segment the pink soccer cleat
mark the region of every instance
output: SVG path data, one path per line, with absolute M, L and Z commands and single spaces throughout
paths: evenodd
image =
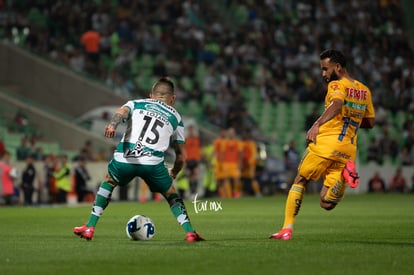
M 356 171 L 355 165 L 354 161 L 348 160 L 342 173 L 342 174 L 345 180 L 349 185 L 352 188 L 356 188 L 359 184 L 359 177 L 357 172 Z
M 73 229 L 73 233 L 81 237 L 82 238 L 84 238 L 89 241 L 90 240 L 92 240 L 94 233 L 94 227 L 88 227 L 85 225 L 78 227 L 74 227 Z
M 285 228 L 276 233 L 271 235 L 269 238 L 270 239 L 290 240 L 292 239 L 292 229 L 290 228 Z
M 187 242 L 191 242 L 204 241 L 204 239 L 199 235 L 197 234 L 199 233 L 193 232 L 187 232 L 186 235 L 186 240 Z

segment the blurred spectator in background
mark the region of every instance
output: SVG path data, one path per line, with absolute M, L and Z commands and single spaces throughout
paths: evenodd
M 385 181 L 381 176 L 379 171 L 376 171 L 372 177 L 372 178 L 369 179 L 368 184 L 368 192 L 371 193 L 377 193 L 381 192 L 382 193 L 386 192 L 386 185 Z
M 21 143 L 20 143 L 19 147 L 16 148 L 16 157 L 18 161 L 24 161 L 28 158 L 27 157 L 31 155 L 31 150 L 27 136 L 23 136 L 21 139 Z
M 414 192 L 414 172 L 411 178 L 411 192 Z
M 400 167 L 398 167 L 395 172 L 394 176 L 391 179 L 389 187 L 389 191 L 392 192 L 404 193 L 407 192 L 408 188 L 406 179 L 405 178 L 402 173 L 402 168 Z
M 5 151 L 2 156 L 0 160 L 0 176 L 2 187 L 0 195 L 1 200 L 0 204 L 11 205 L 15 204 L 14 197 L 15 190 L 14 189 L 14 182 L 17 178 L 18 174 L 17 168 L 13 167 L 10 161 L 10 152 Z
M 378 164 L 381 165 L 383 164 L 383 154 L 382 149 L 377 140 L 375 136 L 370 137 L 370 141 L 367 147 L 367 162 L 373 162 Z
M 67 201 L 67 194 L 71 189 L 71 173 L 70 169 L 68 165 L 68 159 L 67 155 L 61 155 L 59 158 L 59 165 L 57 169 L 54 173 L 53 175 L 56 180 L 57 196 L 57 203 L 66 203 Z
M 86 140 L 84 146 L 81 151 L 84 153 L 84 157 L 85 157 L 87 161 L 93 161 L 95 158 L 95 153 L 93 145 L 93 141 L 91 140 Z
M 214 170 L 214 175 L 215 181 L 217 185 L 217 190 L 219 197 L 225 197 L 226 195 L 226 188 L 224 185 L 224 181 L 225 177 L 223 165 L 223 152 L 224 144 L 226 140 L 226 130 L 223 128 L 221 128 L 219 134 L 213 141 L 213 157 L 215 160 L 213 168 Z
M 35 161 L 43 161 L 45 160 L 45 156 L 43 147 L 39 146 L 37 146 L 32 154 L 33 157 Z
M 26 130 L 29 124 L 29 120 L 26 114 L 20 109 L 18 109 L 15 115 L 14 119 L 14 123 L 11 127 L 11 130 L 15 132 L 24 133 L 25 133 Z
M 400 161 L 401 159 L 401 165 L 404 166 L 410 166 L 414 164 L 414 161 L 411 154 L 408 146 L 403 146 L 401 152 Z
M 35 165 L 33 164 L 34 160 L 32 155 L 28 155 L 25 161 L 26 165 L 22 173 L 21 181 L 21 188 L 23 192 L 24 198 L 24 205 L 29 206 L 33 204 L 33 194 L 35 190 L 35 181 L 37 177 Z
M 81 36 L 81 44 L 82 44 L 87 57 L 85 66 L 88 72 L 93 72 L 97 70 L 99 65 L 100 57 L 100 33 L 92 29 L 91 30 L 85 31 Z
M 389 126 L 385 125 L 381 127 L 381 135 L 379 139 L 379 147 L 382 148 L 382 152 L 381 152 L 384 157 L 388 158 L 394 163 L 399 154 L 399 150 L 397 141 L 390 135 Z
M 187 129 L 188 130 L 187 135 L 185 139 L 185 143 L 186 153 L 187 154 L 185 171 L 187 176 L 189 180 L 190 187 L 190 191 L 192 195 L 196 194 L 198 189 L 199 165 L 201 158 L 201 151 L 200 138 L 196 128 L 192 123 Z
M 284 146 L 284 160 L 286 175 L 286 179 L 288 183 L 294 182 L 294 177 L 296 176 L 297 170 L 300 160 L 301 160 L 300 155 L 296 148 L 296 144 L 295 144 L 294 140 L 291 140 L 289 144 Z
M 241 172 L 241 179 L 243 186 L 242 190 L 244 195 L 255 195 L 257 198 L 262 196 L 259 183 L 256 178 L 256 170 L 258 154 L 257 146 L 255 141 L 252 137 L 250 132 L 246 132 L 243 136 L 243 142 L 242 140 L 243 148 L 243 154 Z
M 76 155 L 73 159 L 73 161 L 77 161 L 82 158 L 83 159 L 84 159 L 87 161 L 94 161 L 95 159 L 93 144 L 92 140 L 86 140 L 83 146 L 80 150 L 78 155 Z
M 211 143 L 209 143 L 203 146 L 202 147 L 202 161 L 205 165 L 206 169 L 203 180 L 203 185 L 205 189 L 204 197 L 208 198 L 211 197 L 216 197 L 217 195 L 217 184 L 216 182 L 214 172 L 215 174 L 215 166 L 216 162 L 214 150 L 214 145 Z
M 56 155 L 54 154 L 49 154 L 45 156 L 44 165 L 44 178 L 45 180 L 44 185 L 48 192 L 48 203 L 56 203 L 57 201 L 57 193 L 58 191 L 56 185 L 56 180 L 54 176 L 54 172 L 57 170 L 58 164 L 58 160 Z
M 6 150 L 5 149 L 5 145 L 2 139 L 0 139 L 0 158 L 1 158 L 3 154 L 4 154 Z
M 188 176 L 187 178 L 187 173 L 186 168 L 183 168 L 177 175 L 174 181 L 177 188 L 177 190 L 179 194 L 182 198 L 187 198 L 187 191 L 190 190 L 190 182 Z M 193 196 L 196 193 L 192 193 Z
M 78 165 L 75 167 L 74 172 L 74 188 L 77 195 L 77 200 L 79 203 L 84 201 L 85 196 L 92 193 L 93 196 L 93 192 L 87 188 L 87 183 L 91 178 L 88 171 L 86 166 L 87 162 L 85 158 L 81 157 L 80 157 L 78 161 Z
M 108 150 L 104 148 L 100 148 L 95 156 L 94 160 L 97 162 L 106 162 L 111 159 L 109 158 L 110 154 L 113 151 L 109 152 L 108 151 Z
M 235 129 L 230 127 L 227 131 L 226 137 L 222 146 L 221 156 L 222 157 L 218 158 L 222 160 L 222 166 L 224 177 L 224 183 L 225 196 L 223 197 L 230 198 L 239 198 L 241 194 L 241 184 L 240 180 L 241 174 L 241 165 L 243 154 L 243 144 L 236 134 Z

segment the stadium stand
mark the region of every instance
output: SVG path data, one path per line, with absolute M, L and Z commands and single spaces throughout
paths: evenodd
M 1 23 L 5 28 L 4 39 L 57 63 L 70 67 L 76 62 L 73 48 L 82 50 L 79 40 L 83 31 L 94 27 L 102 33 L 102 39 L 111 45 L 108 50 L 101 51 L 99 67 L 93 71 L 85 64 L 81 71 L 82 75 L 92 76 L 121 96 L 143 97 L 148 93 L 155 78 L 154 69 L 157 59 L 164 60 L 166 73 L 174 77 L 181 91 L 181 99 L 176 106 L 185 113 L 204 123 L 210 114 L 205 113 L 206 106 L 210 106 L 216 118 L 211 127 L 228 126 L 228 111 L 245 107 L 258 124 L 261 133 L 256 138 L 269 143 L 272 153 L 280 156 L 283 145 L 294 139 L 299 149 L 303 149 L 304 119 L 315 104 L 321 111 L 324 89 L 318 66 L 318 53 L 321 49 L 335 45 L 350 55 L 350 71 L 365 81 L 373 89 L 375 105 L 386 108 L 386 123 L 389 131 L 398 142 L 400 147 L 407 146 L 413 151 L 411 141 L 407 138 L 414 132 L 412 122 L 407 134 L 402 135 L 404 121 L 411 118 L 414 111 L 413 79 L 414 71 L 412 43 L 404 18 L 409 18 L 410 1 L 363 1 L 341 2 L 333 0 L 317 1 L 204 1 L 179 1 L 165 0 L 160 4 L 153 1 L 77 1 L 43 1 L 39 5 L 24 4 L 20 1 L 7 1 L 7 13 Z M 372 136 L 381 137 L 384 130 L 379 127 L 371 132 L 360 131 L 360 158 L 365 160 L 367 144 Z M 211 77 L 214 84 L 212 90 L 206 89 L 206 80 L 209 76 L 209 71 L 213 71 Z M 355 24 L 371 26 L 369 28 L 348 28 L 343 26 Z M 228 72 L 234 73 L 236 85 L 226 78 Z M 224 105 L 222 94 L 226 99 L 235 100 Z M 349 7 L 359 12 L 345 13 Z M 244 97 L 242 105 L 238 100 L 239 96 Z

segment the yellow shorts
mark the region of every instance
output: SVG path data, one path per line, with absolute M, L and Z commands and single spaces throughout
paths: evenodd
M 306 179 L 312 181 L 316 181 L 322 177 L 324 178 L 323 185 L 327 187 L 328 191 L 324 199 L 325 201 L 330 202 L 337 203 L 343 198 L 345 191 L 347 185 L 344 180 L 342 174 L 345 164 L 334 160 L 323 158 L 313 153 L 308 150 L 306 150 L 298 169 L 300 175 Z
M 225 178 L 238 178 L 240 177 L 240 173 L 239 166 L 237 163 L 223 163 L 222 165 L 223 171 Z
M 214 176 L 216 180 L 221 180 L 225 178 L 225 174 L 224 172 L 223 165 L 221 164 L 216 163 L 214 166 Z

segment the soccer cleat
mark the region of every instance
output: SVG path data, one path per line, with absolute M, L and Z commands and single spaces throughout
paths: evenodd
M 191 242 L 204 241 L 204 239 L 199 235 L 197 234 L 199 233 L 193 232 L 187 232 L 186 235 L 186 240 L 187 242 Z
M 271 235 L 269 238 L 270 239 L 276 239 L 287 240 L 291 240 L 292 238 L 292 229 L 290 228 L 285 228 L 276 233 Z
M 90 240 L 93 238 L 94 232 L 94 227 L 88 227 L 85 225 L 78 227 L 74 227 L 73 230 L 74 234 L 75 234 L 81 237 L 81 238 L 85 238 L 86 240 Z
M 345 180 L 349 185 L 352 188 L 356 188 L 359 184 L 359 177 L 357 172 L 356 171 L 355 165 L 354 161 L 349 160 L 346 164 L 342 174 Z

